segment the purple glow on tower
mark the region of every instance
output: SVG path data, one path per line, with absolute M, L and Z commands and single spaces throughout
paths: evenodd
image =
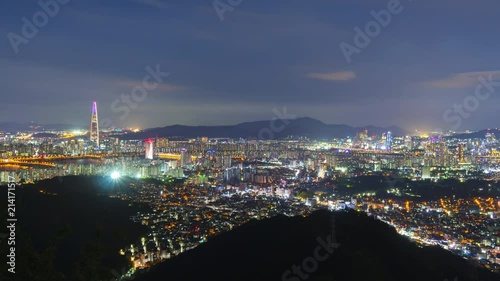
M 95 147 L 99 148 L 100 142 L 99 129 L 98 118 L 97 103 L 98 102 L 94 101 L 92 107 L 92 112 L 90 130 L 90 141 L 93 142 Z

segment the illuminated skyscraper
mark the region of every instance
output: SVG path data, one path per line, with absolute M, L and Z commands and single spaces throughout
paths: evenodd
M 154 140 L 150 139 L 147 139 L 145 143 L 145 158 L 151 160 L 154 158 Z
M 160 152 L 165 152 L 168 148 L 169 144 L 169 140 L 166 138 L 157 138 L 155 139 L 156 147 L 157 151 Z
M 458 146 L 458 157 L 459 163 L 465 163 L 464 150 L 464 144 L 460 143 Z
M 391 132 L 388 132 L 386 136 L 386 148 L 387 150 L 391 150 L 392 148 L 392 136 Z
M 97 105 L 96 101 L 93 102 L 90 130 L 90 141 L 93 143 L 95 147 L 99 148 L 100 143 L 99 128 L 98 116 Z
M 185 166 L 186 165 L 190 162 L 190 158 L 191 158 L 189 154 L 187 153 L 187 149 L 185 148 L 181 148 L 181 166 Z

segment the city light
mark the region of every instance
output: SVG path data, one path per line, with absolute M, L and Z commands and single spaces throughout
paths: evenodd
M 116 171 L 115 171 L 111 173 L 111 178 L 114 180 L 116 180 L 120 178 L 121 176 L 120 172 Z
M 496 47 L 500 41 L 489 32 L 500 20 L 496 15 L 500 1 L 400 1 L 287 1 L 286 6 L 274 0 L 263 5 L 247 0 L 178 1 L 174 6 L 167 0 L 127 0 L 88 1 L 76 12 L 70 0 L 41 0 L 27 7 L 10 0 L 4 27 L 3 64 L 10 74 L 0 76 L 4 92 L 0 110 L 0 187 L 3 203 L 0 243 L 8 243 L 6 271 L 0 274 L 24 281 L 41 274 L 43 279 L 160 280 L 166 276 L 178 280 L 340 280 L 364 281 L 371 276 L 376 279 L 455 280 L 500 281 L 500 112 L 497 108 L 500 89 L 500 66 L 494 65 Z M 92 23 L 84 32 L 75 32 L 83 24 L 74 20 L 75 15 Z M 31 236 L 34 243 L 22 243 Z

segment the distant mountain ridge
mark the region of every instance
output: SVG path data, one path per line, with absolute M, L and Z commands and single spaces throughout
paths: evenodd
M 213 126 L 198 126 L 176 125 L 149 129 L 136 133 L 127 134 L 119 137 L 127 140 L 152 138 L 159 137 L 180 137 L 189 138 L 204 137 L 217 138 L 215 137 L 240 138 L 269 139 L 283 139 L 291 136 L 300 137 L 307 137 L 317 139 L 325 139 L 350 137 L 354 137 L 357 133 L 367 129 L 369 136 L 373 133 L 379 135 L 386 132 L 391 131 L 393 135 L 405 135 L 409 132 L 396 126 L 386 128 L 373 126 L 359 127 L 354 127 L 346 125 L 330 124 L 308 117 L 302 117 L 294 119 L 256 121 L 240 123 L 235 125 Z
M 274 121 L 272 120 L 245 122 L 234 125 L 206 126 L 173 125 L 162 127 L 149 128 L 137 133 L 130 133 L 119 137 L 125 140 L 154 138 L 157 137 L 175 137 L 194 138 L 206 136 L 206 137 L 272 139 L 281 139 L 291 136 L 300 136 L 318 139 L 327 139 L 336 138 L 355 137 L 357 133 L 368 130 L 368 137 L 374 133 L 378 135 L 389 131 L 395 136 L 413 135 L 409 130 L 396 126 L 384 127 L 372 126 L 356 127 L 340 124 L 327 124 L 319 120 L 307 117 L 300 117 L 302 118 L 279 120 Z M 71 124 L 58 123 L 54 124 L 25 123 L 7 122 L 0 122 L 0 132 L 7 132 L 12 133 L 32 131 L 33 132 L 78 130 L 85 129 L 84 127 Z M 477 138 L 484 139 L 488 130 L 498 138 L 500 136 L 500 128 L 486 129 L 451 135 L 445 138 L 473 139 Z M 270 125 L 272 121 L 274 125 Z
M 60 131 L 71 130 L 81 128 L 80 126 L 76 126 L 71 124 L 49 124 L 27 123 L 5 122 L 0 122 L 0 131 L 14 133 L 18 132 L 33 131 L 48 131 L 46 130 Z
M 456 134 L 451 136 L 452 138 L 465 139 L 473 139 L 477 138 L 481 139 L 485 139 L 485 138 L 487 131 L 495 135 L 496 138 L 500 137 L 500 130 L 498 129 L 483 129 L 485 130 L 473 131 L 475 132 Z

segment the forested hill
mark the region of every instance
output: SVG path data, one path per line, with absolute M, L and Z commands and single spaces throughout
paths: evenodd
M 472 280 L 495 281 L 500 280 L 499 276 L 483 269 L 476 269 L 466 260 L 438 247 L 420 247 L 399 234 L 391 227 L 380 221 L 357 212 L 336 212 L 332 221 L 332 213 L 325 211 L 317 211 L 307 218 L 279 216 L 271 219 L 251 222 L 230 232 L 219 235 L 197 248 L 159 265 L 134 279 L 140 281 L 187 280 L 287 280 L 291 281 L 308 280 L 337 280 L 364 281 L 369 280 L 398 281 L 402 280 L 433 281 L 454 280 L 457 276 L 460 281 Z M 340 245 L 329 255 L 320 241 L 328 242 L 328 235 L 332 235 L 332 225 L 335 225 L 334 238 Z M 327 259 L 321 262 L 315 256 L 315 252 L 320 259 Z M 302 267 L 297 269 L 294 265 Z

